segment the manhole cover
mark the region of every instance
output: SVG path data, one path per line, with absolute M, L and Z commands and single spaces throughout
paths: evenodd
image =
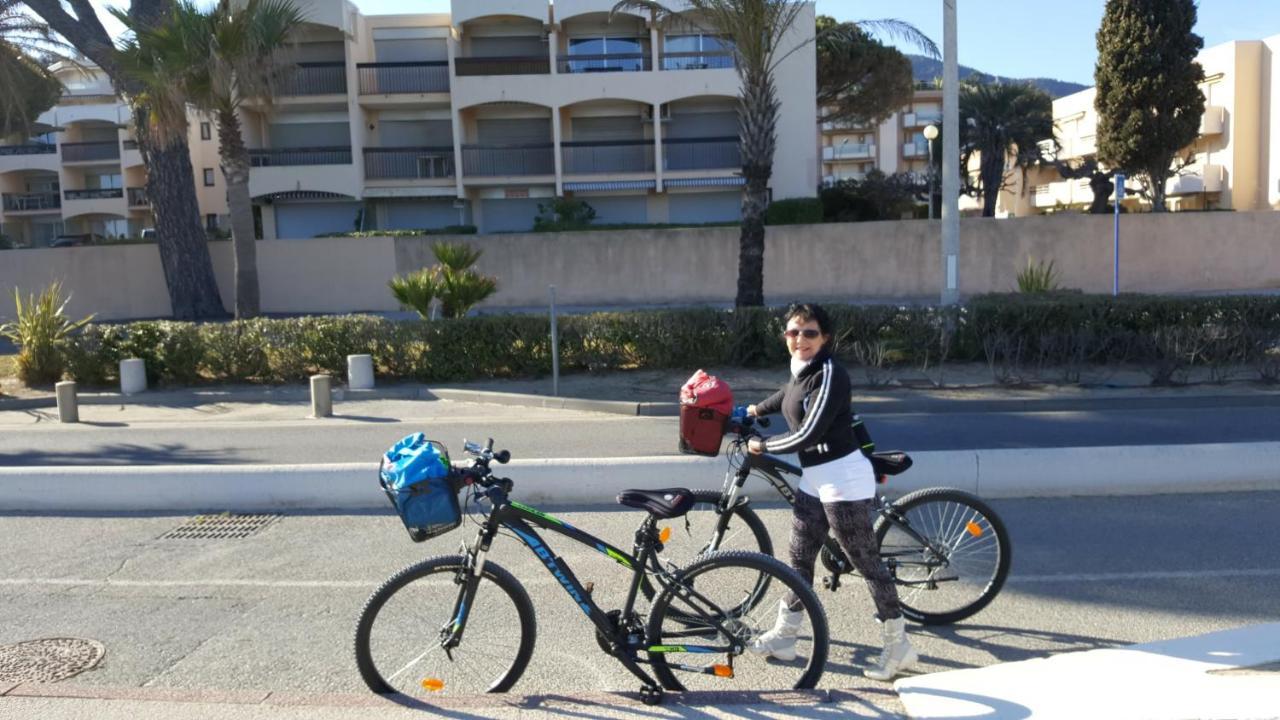
M 52 638 L 20 642 L 16 644 L 0 646 L 0 683 L 28 682 L 47 683 L 67 679 L 96 666 L 105 653 L 104 646 L 96 641 L 76 638 Z
M 258 532 L 283 516 L 279 514 L 235 514 L 225 513 L 217 515 L 202 515 L 192 518 L 182 525 L 162 535 L 159 539 L 242 539 Z

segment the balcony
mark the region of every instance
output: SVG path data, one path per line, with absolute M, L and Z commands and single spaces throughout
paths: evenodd
M 138 208 L 149 207 L 149 202 L 145 187 L 129 187 L 127 190 L 128 205 L 132 208 Z
M 905 158 L 926 157 L 928 154 L 928 143 L 912 143 L 903 144 L 903 155 Z
M 57 150 L 56 146 L 52 144 L 36 143 L 31 144 L 0 146 L 0 156 L 55 154 Z
M 450 80 L 447 60 L 430 62 L 409 62 L 363 63 L 357 65 L 360 95 L 435 93 L 447 93 L 450 89 Z
M 735 137 L 672 139 L 664 141 L 664 169 L 669 171 L 738 169 L 742 167 L 740 140 Z
M 725 51 L 715 51 L 713 52 L 673 52 L 663 53 L 661 57 L 662 69 L 667 71 L 717 69 L 733 69 L 735 66 L 734 53 Z
M 250 150 L 251 167 L 307 166 L 312 165 L 348 165 L 352 163 L 351 146 L 276 149 L 271 150 L 265 149 Z
M 876 152 L 876 146 L 872 144 L 845 144 L 823 147 L 823 161 L 861 160 L 874 159 Z
M 550 60 L 548 56 L 518 56 L 516 57 L 489 57 L 455 58 L 454 65 L 457 76 L 532 75 L 550 74 Z
M 655 168 L 654 141 L 641 139 L 620 141 L 570 141 L 561 143 L 564 174 L 600 174 L 653 172 Z
M 116 199 L 125 197 L 123 188 L 99 188 L 97 189 L 69 190 L 64 190 L 63 193 L 66 200 L 93 200 Z
M 1192 165 L 1186 169 L 1184 174 L 1170 178 L 1166 184 L 1166 195 L 1174 196 L 1213 192 L 1220 192 L 1222 188 L 1223 178 L 1222 166 L 1213 164 Z
M 281 80 L 276 90 L 276 94 L 283 97 L 316 96 L 321 95 L 345 95 L 347 91 L 346 64 L 343 60 L 329 62 L 312 62 L 298 63 L 294 71 L 285 75 Z
M 940 111 L 916 111 L 916 112 L 904 114 L 903 127 L 923 127 L 932 124 L 941 124 L 942 120 L 942 115 Z
M 402 147 L 400 148 L 364 148 L 365 180 L 408 179 L 449 179 L 455 176 L 454 152 L 452 147 Z
M 94 162 L 120 160 L 121 150 L 119 141 L 110 141 L 108 142 L 95 142 L 61 143 L 61 154 L 63 162 Z
M 550 143 L 544 144 L 512 145 L 466 145 L 462 146 L 463 162 L 464 177 L 538 176 L 555 175 L 554 145 Z
M 7 213 L 34 212 L 45 212 L 59 210 L 62 205 L 61 193 L 55 192 L 34 192 L 32 193 L 5 193 L 2 197 L 3 210 Z
M 827 175 L 823 177 L 823 184 L 828 186 L 837 184 L 844 181 L 848 181 L 859 182 L 865 179 L 865 174 L 861 173 L 848 173 L 846 174 L 839 174 Z
M 614 53 L 612 54 L 589 54 L 559 55 L 558 60 L 558 72 L 564 74 L 618 72 L 639 72 L 652 70 L 652 55 L 647 53 Z
M 873 128 L 869 122 L 846 120 L 836 120 L 834 121 L 826 121 L 821 124 L 821 127 L 824 132 L 834 132 L 843 130 L 860 131 L 867 131 Z
M 1222 134 L 1225 121 L 1225 108 L 1220 106 L 1206 106 L 1200 121 L 1199 132 L 1200 136 L 1210 136 Z

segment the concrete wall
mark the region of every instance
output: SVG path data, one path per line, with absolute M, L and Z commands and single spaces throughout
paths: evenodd
M 499 277 L 500 288 L 487 307 L 530 307 L 545 304 L 548 284 L 556 284 L 561 304 L 594 305 L 732 302 L 736 285 L 738 229 L 728 228 L 465 236 L 458 239 L 484 251 L 478 269 Z M 765 293 L 772 303 L 798 298 L 931 300 L 937 296 L 941 271 L 938 224 L 927 220 L 769 228 L 767 239 Z M 1129 214 L 1121 219 L 1121 289 L 1128 291 L 1169 293 L 1280 288 L 1280 212 Z M 439 237 L 410 238 L 319 238 L 303 241 L 261 241 L 257 249 L 264 311 L 272 313 L 387 311 L 398 310 L 386 287 L 391 276 L 435 263 L 429 248 Z M 1063 286 L 1104 293 L 1111 288 L 1111 217 L 1074 214 L 1007 219 L 964 219 L 961 224 L 960 290 L 966 295 L 1015 289 L 1017 273 L 1029 260 L 1054 261 Z M 154 245 L 0 251 L 0 320 L 13 317 L 12 288 L 32 293 L 57 277 L 74 296 L 69 311 L 77 317 L 94 311 L 103 319 L 167 316 L 171 311 Z M 230 243 L 210 244 L 225 305 L 231 303 L 232 281 Z

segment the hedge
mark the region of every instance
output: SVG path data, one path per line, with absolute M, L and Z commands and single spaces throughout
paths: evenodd
M 1058 381 L 1078 381 L 1081 367 L 1117 363 L 1144 368 L 1155 385 L 1183 382 L 1192 368 L 1205 369 L 1216 380 L 1247 367 L 1257 380 L 1280 381 L 1280 297 L 1173 298 L 1131 295 L 1116 297 L 1048 293 L 1040 296 L 992 295 L 975 298 L 962 308 L 828 305 L 837 330 L 837 355 L 874 385 L 895 368 L 936 369 L 949 362 L 986 362 L 998 382 L 1017 382 L 1052 371 Z M 492 315 L 444 321 L 396 320 L 356 315 L 253 320 L 203 324 L 161 321 L 88 326 L 64 347 L 69 376 L 89 386 L 114 382 L 121 357 L 144 357 L 152 382 L 186 384 L 198 381 L 249 382 L 293 382 L 321 372 L 344 377 L 347 354 L 372 354 L 379 377 L 434 382 L 533 376 L 551 372 L 548 319 L 541 315 Z M 783 326 L 783 308 L 734 310 L 684 309 L 564 316 L 560 323 L 560 366 L 565 372 L 727 366 L 774 366 L 786 363 L 784 345 L 778 339 Z

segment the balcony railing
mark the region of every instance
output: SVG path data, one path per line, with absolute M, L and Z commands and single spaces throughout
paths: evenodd
M 115 141 L 97 142 L 61 143 L 62 161 L 67 162 L 97 161 L 104 160 L 117 160 L 121 157 L 120 143 Z
M 88 200 L 109 199 L 124 198 L 124 191 L 122 188 L 101 188 L 97 189 L 69 190 L 64 190 L 63 193 L 66 200 Z
M 566 74 L 613 72 L 633 72 L 648 71 L 652 69 L 652 55 L 647 53 L 618 53 L 614 54 L 587 54 L 559 55 L 558 60 L 558 72 Z
M 276 91 L 279 96 L 308 96 L 334 94 L 347 94 L 346 65 L 342 60 L 332 62 L 314 62 L 298 63 L 296 68 L 281 79 Z
M 417 62 L 362 63 L 357 65 L 359 84 L 359 90 L 362 95 L 377 94 L 408 94 L 417 93 L 448 92 L 450 88 L 448 61 Z
M 128 206 L 133 207 L 144 207 L 149 205 L 149 201 L 147 195 L 145 187 L 127 187 Z
M 138 150 L 139 148 L 137 140 L 127 139 L 121 142 L 124 150 Z
M 31 144 L 0 146 L 0 156 L 11 155 L 54 154 L 58 150 L 54 144 L 36 143 Z
M 712 138 L 670 139 L 664 141 L 664 166 L 666 170 L 696 170 L 741 168 L 742 164 L 739 138 L 734 137 L 718 137 Z
M 715 51 L 713 52 L 670 52 L 662 54 L 662 69 L 667 71 L 684 70 L 719 69 L 732 69 L 736 66 L 733 53 L 725 51 Z
M 652 172 L 655 168 L 654 141 L 641 139 L 621 141 L 581 141 L 561 142 L 564 174 L 593 174 L 639 172 Z
M 555 174 L 554 149 L 553 143 L 541 144 L 511 145 L 463 145 L 463 176 L 476 177 L 542 175 L 551 175 Z
M 489 57 L 455 58 L 455 72 L 459 76 L 517 75 L 550 74 L 550 61 L 548 56 L 521 56 L 519 57 Z
M 258 167 L 324 165 L 346 165 L 352 163 L 352 155 L 350 146 L 321 147 L 278 149 L 269 150 L 265 149 L 250 150 L 251 167 Z
M 455 177 L 454 149 L 450 147 L 442 147 L 364 148 L 365 178 L 369 180 L 386 179 L 441 179 Z
M 7 212 L 15 212 L 49 210 L 54 210 L 61 207 L 61 195 L 57 192 L 35 192 L 31 193 L 3 193 L 3 210 Z

